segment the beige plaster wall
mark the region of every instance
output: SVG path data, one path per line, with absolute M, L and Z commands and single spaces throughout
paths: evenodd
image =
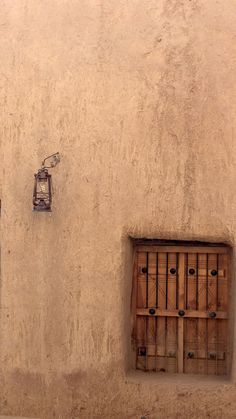
M 130 294 L 132 270 L 132 249 L 128 236 L 223 241 L 234 246 L 236 233 L 235 142 L 236 120 L 236 6 L 231 0 L 0 0 L 1 163 L 2 195 L 1 238 L 0 383 L 0 414 L 68 419 L 89 418 L 138 418 L 145 416 L 150 419 L 187 418 L 236 418 L 236 388 L 233 379 L 227 382 L 169 381 L 129 373 Z M 31 209 L 33 174 L 44 156 L 57 151 L 62 154 L 62 161 L 53 172 L 55 194 L 52 214 L 35 214 Z

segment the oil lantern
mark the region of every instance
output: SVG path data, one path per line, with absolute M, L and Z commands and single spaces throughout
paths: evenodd
M 47 170 L 56 166 L 60 161 L 60 156 L 58 152 L 54 154 L 49 156 L 45 158 L 43 162 L 41 167 L 35 175 L 34 187 L 33 196 L 33 210 L 41 212 L 51 212 L 52 196 L 52 176 Z

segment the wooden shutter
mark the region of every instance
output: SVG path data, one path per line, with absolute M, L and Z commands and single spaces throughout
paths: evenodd
M 136 360 L 136 368 L 147 371 L 155 371 L 177 373 L 226 374 L 228 368 L 227 333 L 228 323 L 228 247 L 166 246 L 146 246 L 138 245 L 135 250 L 135 260 L 133 304 L 135 323 L 134 329 Z

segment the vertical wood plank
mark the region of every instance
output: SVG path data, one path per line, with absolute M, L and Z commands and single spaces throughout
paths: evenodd
M 155 349 L 156 343 L 156 323 L 155 318 L 149 317 L 147 316 L 146 323 L 147 321 L 147 337 L 146 346 L 147 350 L 146 361 L 146 370 L 151 371 L 155 371 L 156 367 L 156 347 Z M 150 252 L 149 251 L 147 260 L 148 266 L 148 286 L 147 290 L 148 294 L 148 308 L 154 308 L 156 305 L 156 253 Z
M 218 319 L 207 319 L 208 327 L 207 325 L 208 339 L 207 358 L 208 370 L 208 374 L 217 374 L 217 325 Z M 214 270 L 218 272 L 218 262 L 217 264 L 218 254 L 209 254 L 208 257 L 208 304 L 207 311 L 217 311 L 217 289 L 218 275 L 213 275 L 210 273 Z
M 183 318 L 179 318 L 178 321 L 178 354 L 177 358 L 178 362 L 177 361 L 178 369 L 178 373 L 183 373 L 184 371 L 184 358 L 183 360 L 184 352 L 183 338 L 184 334 L 184 320 Z
M 148 306 L 149 308 L 156 307 L 156 253 L 154 253 L 150 252 L 148 258 L 148 274 L 149 272 L 148 279 Z
M 208 261 L 208 305 L 207 309 L 210 311 L 216 311 L 217 309 L 217 289 L 218 275 L 212 275 L 211 272 L 214 271 L 218 272 L 217 254 L 209 254 Z
M 197 323 L 198 319 L 194 318 L 187 318 L 185 319 L 184 320 L 185 324 L 184 331 L 184 352 L 185 356 L 184 361 L 184 372 L 187 373 L 197 373 L 198 371 L 197 347 Z
M 146 356 L 145 352 L 146 342 L 146 338 L 145 333 L 146 335 L 146 324 L 145 317 L 143 316 L 137 316 L 136 323 L 136 337 L 137 353 L 136 368 L 138 369 L 145 370 L 146 366 Z
M 218 320 L 217 323 L 217 374 L 226 374 L 228 371 L 228 350 L 230 335 L 228 329 L 229 325 L 227 320 Z M 228 311 L 228 286 L 229 277 L 228 279 L 229 265 L 229 259 L 228 255 L 220 254 L 218 258 L 218 266 L 219 270 L 223 270 L 224 274 L 223 276 L 218 276 L 218 297 L 217 306 L 219 311 Z
M 228 321 L 226 320 L 219 320 L 218 323 L 218 336 L 217 349 L 218 353 L 217 366 L 217 373 L 218 375 L 227 374 L 228 372 Z
M 221 311 L 227 311 L 228 309 L 228 284 L 227 277 L 228 273 L 227 266 L 227 255 L 219 255 L 219 268 L 220 270 L 224 270 L 224 276 L 219 276 L 218 279 L 218 310 Z
M 177 270 L 177 265 L 176 254 L 170 253 L 169 254 L 169 259 L 168 257 L 169 262 L 168 277 L 168 288 L 167 305 L 167 309 L 174 310 L 176 307 L 176 283 L 177 273 L 176 268 Z M 175 268 L 175 273 L 171 273 L 173 268 L 174 270 Z
M 136 369 L 137 367 L 138 362 L 137 345 L 137 319 L 136 315 L 137 301 L 137 288 L 138 268 L 138 255 L 136 251 L 134 256 L 133 277 L 132 290 L 131 307 L 131 311 L 132 331 L 132 348 Z
M 156 318 L 154 317 L 149 317 L 147 316 L 148 321 L 147 326 L 147 341 L 146 345 L 147 351 L 147 370 L 151 371 L 155 371 L 155 359 L 156 349 L 155 345 L 156 341 Z
M 204 374 L 206 371 L 206 355 L 207 357 L 206 348 L 206 342 L 207 338 L 206 333 L 207 328 L 206 325 L 206 319 L 198 319 L 197 334 L 197 345 L 198 363 L 197 368 L 199 374 Z M 198 255 L 198 268 L 202 273 L 198 275 L 198 309 L 204 311 L 206 310 L 206 262 L 207 264 L 206 258 L 206 254 L 200 253 Z
M 146 272 L 143 272 L 144 269 L 148 269 L 147 265 L 146 264 L 147 262 L 146 253 L 142 252 L 138 252 L 137 255 L 137 308 L 145 308 L 146 306 Z
M 184 309 L 185 299 L 185 255 L 186 254 L 182 253 L 179 256 L 179 264 L 178 293 L 178 302 L 179 310 L 183 310 Z M 183 374 L 184 370 L 184 319 L 182 318 L 178 318 L 178 358 L 177 356 L 178 362 L 178 372 Z
M 188 255 L 188 264 L 187 268 L 188 274 L 186 280 L 188 283 L 188 291 L 187 295 L 186 300 L 187 303 L 186 308 L 190 310 L 196 310 L 197 302 L 197 265 L 196 263 L 197 259 L 196 254 L 193 253 Z
M 181 253 L 179 256 L 179 285 L 178 283 L 179 288 L 178 293 L 178 297 L 179 309 L 184 309 L 185 299 L 185 260 L 186 258 L 184 253 Z
M 176 369 L 177 347 L 176 342 L 176 318 L 166 318 L 167 326 L 166 350 L 167 362 L 167 371 L 171 373 L 177 372 Z M 170 310 L 176 309 L 176 294 L 177 272 L 177 260 L 176 253 L 169 253 L 168 262 L 169 262 L 168 273 L 168 288 L 167 309 Z
M 185 353 L 184 362 L 184 369 L 185 373 L 195 373 L 197 368 L 197 330 L 197 320 L 189 318 L 184 320 L 185 324 L 184 333 L 184 355 Z M 190 253 L 186 259 L 186 272 L 187 270 L 186 278 L 186 282 L 189 286 L 186 286 L 186 308 L 189 310 L 196 310 L 197 294 L 197 264 L 196 266 L 197 260 L 196 254 Z
M 157 326 L 157 352 L 156 350 L 157 358 L 157 362 L 156 367 L 157 371 L 165 371 L 166 366 L 165 351 L 165 346 L 166 342 L 165 335 L 166 331 L 165 327 L 166 323 L 165 317 L 158 317 Z M 158 276 L 158 307 L 165 309 L 166 305 L 166 276 L 165 272 L 166 270 L 166 253 L 159 253 L 158 258 L 158 269 L 159 267 Z
M 147 316 L 145 316 L 145 345 L 146 349 L 145 366 L 145 371 L 149 370 L 148 369 L 148 348 L 149 350 L 148 345 L 148 331 L 149 321 L 149 317 Z

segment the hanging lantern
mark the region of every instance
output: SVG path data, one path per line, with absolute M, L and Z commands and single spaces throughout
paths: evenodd
M 51 175 L 49 174 L 47 169 L 39 169 L 37 174 L 35 174 L 35 181 L 33 199 L 34 210 L 37 211 L 51 211 L 52 194 L 51 183 Z
M 33 207 L 34 211 L 45 212 L 51 212 L 52 196 L 52 178 L 50 173 L 49 175 L 48 169 L 56 166 L 60 161 L 59 152 L 48 157 L 42 162 L 42 166 L 35 175 L 34 189 L 33 194 Z M 46 161 L 50 158 L 50 166 L 46 166 Z

